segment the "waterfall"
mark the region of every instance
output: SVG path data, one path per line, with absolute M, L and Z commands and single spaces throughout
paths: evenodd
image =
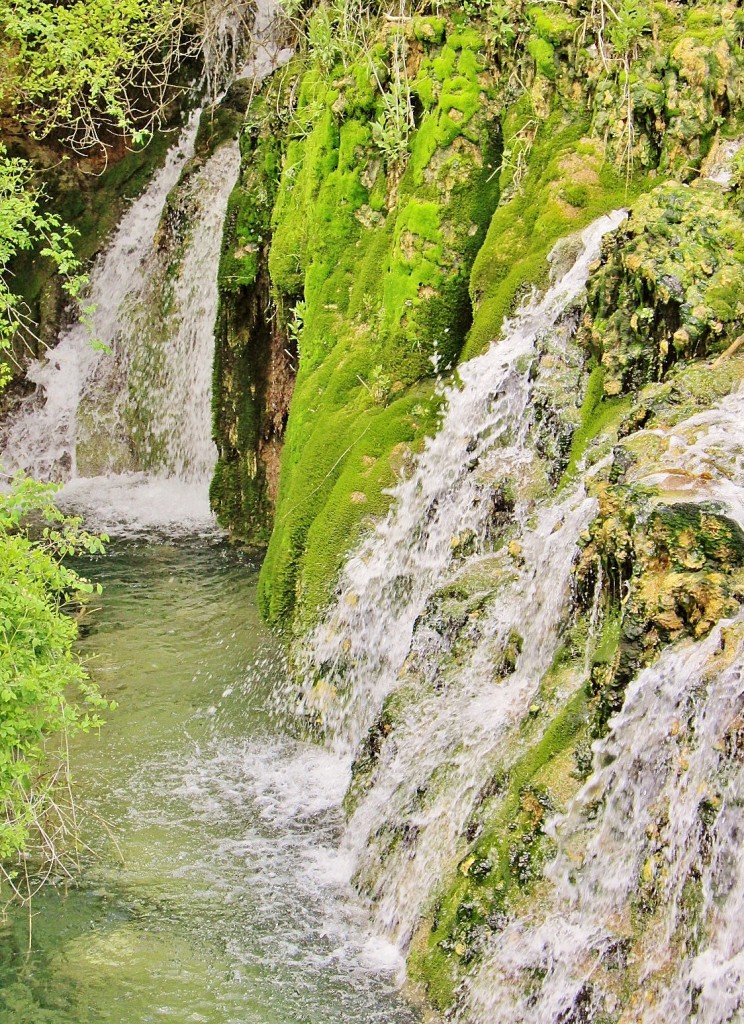
M 162 255 L 156 251 L 144 263 L 145 274 L 140 293 L 128 297 L 126 312 L 135 341 L 127 346 L 128 378 L 128 410 L 138 422 L 140 450 L 147 461 L 154 461 L 159 471 L 188 482 L 208 482 L 218 454 L 211 438 L 211 401 L 213 333 L 218 301 L 217 272 L 227 200 L 238 175 L 240 158 L 237 142 L 222 145 L 179 193 L 179 214 L 185 210 L 187 227 L 183 241 L 178 230 L 177 244 L 185 246 L 174 278 L 162 273 Z M 162 310 L 162 295 L 166 294 L 166 309 Z
M 622 1019 L 651 1024 L 682 1020 L 710 1024 L 740 1021 L 744 1005 L 744 951 L 740 924 L 744 907 L 744 866 L 738 852 L 744 835 L 744 614 L 721 622 L 704 640 L 674 645 L 629 685 L 623 709 L 611 720 L 608 737 L 594 744 L 593 772 L 565 814 L 548 824 L 559 852 L 546 873 L 553 890 L 525 919 L 512 921 L 498 936 L 469 986 L 459 1019 L 477 1024 L 496 1020 L 508 1024 L 528 1019 L 536 1024 L 559 1024 L 571 1020 L 617 1019 L 619 985 L 631 982 L 638 992 Z M 669 429 L 640 432 L 668 442 L 638 477 L 641 483 L 663 485 L 666 493 L 721 509 L 744 528 L 744 393 L 740 390 Z M 640 951 L 635 963 L 628 953 L 634 942 Z
M 587 479 L 608 467 L 610 455 L 559 488 L 539 486 L 539 393 L 544 366 L 577 358 L 571 346 L 583 290 L 604 235 L 622 223 L 621 211 L 594 223 L 567 247 L 574 260 L 541 297 L 533 297 L 504 327 L 503 340 L 463 367 L 446 391 L 441 427 L 394 490 L 392 510 L 349 557 L 331 610 L 295 656 L 305 676 L 299 712 L 322 724 L 332 746 L 353 763 L 344 846 L 355 866 L 355 884 L 369 898 L 377 927 L 405 951 L 448 878 L 460 876 L 474 814 L 490 784 L 523 747 L 520 730 L 544 699 L 541 686 L 564 640 L 571 601 L 572 568 L 598 505 L 584 490 Z M 578 1024 L 592 1020 L 655 1023 L 687 1019 L 709 1024 L 741 1020 L 744 963 L 739 924 L 744 905 L 744 872 L 735 852 L 744 834 L 742 750 L 744 615 L 721 622 L 705 639 L 673 644 L 629 685 L 624 708 L 610 723 L 610 734 L 593 746 L 594 770 L 566 813 L 546 825 L 554 858 L 532 903 L 484 928 L 473 969 L 457 994 L 456 1019 L 471 1024 Z M 634 434 L 646 454 L 627 470 L 627 483 L 661 489 L 666 499 L 717 510 L 744 528 L 744 392 L 735 391 L 708 409 Z M 560 682 L 559 701 L 577 696 L 589 677 L 592 636 L 601 628 L 600 582 L 587 618 L 586 663 Z M 654 909 L 641 927 L 637 920 L 645 889 L 654 889 Z M 623 1014 L 622 985 L 638 987 Z
M 570 600 L 570 574 L 579 535 L 589 521 L 596 503 L 577 490 L 562 502 L 543 510 L 535 526 L 522 532 L 521 569 L 512 574 L 506 553 L 501 563 L 505 578 L 512 577 L 473 621 L 472 649 L 459 656 L 455 673 L 440 670 L 449 653 L 447 639 L 426 625 L 415 632 L 409 657 L 416 675 L 410 692 L 401 697 L 405 708 L 396 721 L 395 740 L 382 751 L 371 787 L 350 819 L 347 840 L 357 866 L 357 881 L 374 901 L 377 924 L 402 947 L 407 946 L 422 910 L 432 893 L 432 880 L 442 878 L 452 860 L 483 783 L 496 764 L 501 738 L 532 703 L 540 679 L 551 663 L 558 641 L 558 628 Z M 522 651 L 515 670 L 500 681 L 494 668 L 512 636 L 518 636 Z M 404 669 L 403 688 L 410 686 Z
M 633 1021 L 652 1024 L 683 1020 L 714 1024 L 740 1020 L 744 1002 L 744 953 L 741 942 L 741 921 L 744 910 L 744 863 L 738 853 L 744 832 L 744 769 L 742 758 L 744 616 L 720 623 L 704 641 L 668 648 L 656 665 L 640 673 L 628 690 L 624 708 L 612 721 L 609 735 L 595 746 L 595 769 L 566 817 L 552 823 L 561 846 L 548 874 L 556 889 L 548 911 L 537 908 L 528 920 L 507 925 L 470 985 L 463 1021 L 511 1023 L 528 1019 L 538 1024 L 597 1019 L 616 1010 L 618 982 L 644 888 L 653 890 L 659 907 L 645 932 L 640 962 L 630 967 L 636 994 L 631 1003 Z
M 90 527 L 134 530 L 156 527 L 175 529 L 211 528 L 207 489 L 217 454 L 211 438 L 211 389 L 214 324 L 218 301 L 217 272 L 227 200 L 239 173 L 240 155 L 236 141 L 223 144 L 203 165 L 193 169 L 194 147 L 201 110 L 196 110 L 145 191 L 126 211 L 110 243 L 93 266 L 87 300 L 93 308 L 93 345 L 89 325 L 77 322 L 63 332 L 55 348 L 29 368 L 27 376 L 37 387 L 1 428 L 2 464 L 7 472 L 22 470 L 41 480 L 65 483 L 60 502 L 86 514 Z M 255 5 L 249 58 L 237 75 L 235 65 L 246 25 L 243 0 L 230 0 L 210 13 L 209 34 L 204 41 L 208 78 L 219 80 L 232 60 L 232 77 L 251 79 L 256 85 L 289 59 L 293 50 L 282 47 L 275 0 L 261 0 Z
M 445 389 L 447 411 L 437 435 L 428 441 L 410 476 L 393 490 L 393 511 L 349 560 L 343 572 L 339 599 L 313 636 L 302 666 L 308 682 L 308 702 L 328 693 L 328 686 L 310 688 L 321 677 L 340 693 L 342 699 L 324 704 L 322 712 L 334 744 L 353 751 L 369 728 L 386 695 L 393 689 L 410 648 L 415 623 L 452 564 L 458 548 L 473 544 L 477 554 L 485 551 L 498 509 L 494 508 L 494 495 L 511 477 L 528 474 L 532 453 L 526 442 L 533 414 L 531 381 L 526 371 L 541 338 L 561 346 L 576 324 L 566 323 L 563 316 L 585 287 L 589 265 L 598 257 L 603 236 L 621 223 L 626 214 L 622 211 L 601 218 L 580 234 L 578 258 L 552 284 L 543 297 L 529 301 L 503 330 L 504 338 L 483 354 L 458 368 L 458 382 Z M 353 688 L 343 684 L 350 665 L 353 669 Z
M 86 324 L 76 322 L 63 333 L 57 345 L 48 355 L 30 366 L 27 376 L 36 386 L 34 394 L 25 400 L 5 428 L 3 460 L 6 470 L 22 469 L 41 480 L 68 480 L 78 476 L 76 444 L 80 403 L 92 385 L 96 372 L 106 358 L 101 349 L 91 344 L 90 331 Z M 144 287 L 142 268 L 144 260 L 151 252 L 166 197 L 177 183 L 184 166 L 192 155 L 200 111 L 194 111 L 175 145 L 170 149 L 163 167 L 157 172 L 144 192 L 126 211 L 110 243 L 93 267 L 87 301 L 94 309 L 93 330 L 100 344 L 114 347 L 125 327 L 122 321 L 122 308 L 126 298 Z
M 37 390 L 23 402 L 5 426 L 2 460 L 6 471 L 23 470 L 41 480 L 65 483 L 61 501 L 87 514 L 89 523 L 104 530 L 115 523 L 133 528 L 181 523 L 184 528 L 209 521 L 207 485 L 217 455 L 211 439 L 211 380 L 221 229 L 228 198 L 240 168 L 237 142 L 225 143 L 200 167 L 179 182 L 193 156 L 200 111 L 196 110 L 145 191 L 125 212 L 112 239 L 91 270 L 89 293 L 96 344 L 92 345 L 89 326 L 78 322 L 64 331 L 56 347 L 27 371 Z M 177 207 L 177 217 L 166 208 L 169 201 Z
M 378 926 L 405 948 L 434 884 L 451 864 L 457 842 L 499 745 L 499 736 L 523 714 L 552 659 L 569 596 L 570 573 L 578 539 L 596 505 L 579 484 L 535 513 L 528 499 L 517 496 L 507 512 L 498 503 L 508 483 L 529 480 L 534 453 L 527 441 L 534 415 L 532 375 L 528 372 L 539 347 L 564 350 L 576 325 L 571 307 L 584 290 L 590 264 L 597 258 L 603 236 L 622 222 L 624 211 L 599 219 L 576 239 L 578 255 L 541 298 L 533 297 L 505 327 L 503 340 L 457 370 L 459 380 L 445 391 L 447 407 L 439 432 L 428 441 L 410 476 L 395 488 L 392 512 L 346 564 L 339 598 L 300 659 L 306 676 L 304 710 L 321 714 L 334 746 L 352 755 L 379 718 L 387 697 L 394 694 L 397 716 L 394 742 L 384 747 L 349 822 L 346 840 L 357 866 L 357 884 L 372 898 Z M 450 587 L 456 591 L 462 574 L 485 568 L 502 578 L 501 590 L 473 608 L 468 649 L 455 652 L 446 628 L 435 628 L 439 596 Z M 511 642 L 519 646 L 516 668 L 495 686 L 496 665 Z M 492 539 L 504 517 L 514 532 L 512 543 L 493 549 Z M 455 660 L 455 675 L 442 667 Z

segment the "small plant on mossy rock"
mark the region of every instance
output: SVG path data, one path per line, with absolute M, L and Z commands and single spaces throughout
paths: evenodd
M 362 382 L 372 398 L 373 402 L 377 405 L 384 405 L 386 402 L 392 390 L 392 380 L 384 371 L 383 366 L 379 365 L 372 369 L 366 380 L 362 380 Z
M 382 106 L 382 112 L 371 125 L 372 139 L 382 155 L 388 170 L 400 169 L 410 150 L 410 138 L 415 125 L 410 83 L 407 68 L 407 57 L 408 49 L 405 37 L 401 32 L 396 32 L 391 44 L 389 78 L 386 84 L 382 82 L 374 61 L 370 58 L 370 68 L 380 90 Z
M 341 56 L 341 49 L 339 35 L 329 13 L 328 6 L 324 3 L 320 3 L 314 11 L 308 22 L 308 41 L 313 57 L 324 71 L 329 72 Z
M 411 128 L 405 105 L 401 101 L 399 96 L 384 93 L 382 98 L 383 110 L 380 116 L 371 124 L 372 139 L 382 155 L 388 168 L 393 168 L 399 165 L 408 153 Z
M 303 301 L 298 301 L 293 309 L 291 318 L 287 324 L 287 331 L 291 340 L 299 347 L 303 330 L 306 311 L 306 303 Z
M 581 781 L 586 779 L 591 775 L 593 768 L 593 753 L 590 741 L 585 739 L 577 743 L 574 753 L 575 768 L 574 777 Z

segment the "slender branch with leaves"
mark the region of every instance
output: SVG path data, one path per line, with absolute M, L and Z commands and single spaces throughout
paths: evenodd
M 0 891 L 6 885 L 6 897 L 29 899 L 38 885 L 53 874 L 65 875 L 70 857 L 74 859 L 80 846 L 77 816 L 69 782 L 69 736 L 99 727 L 103 711 L 111 707 L 90 679 L 73 648 L 78 633 L 74 618 L 65 612 L 69 602 L 83 600 L 97 588 L 82 577 L 67 561 L 74 554 L 102 552 L 107 538 L 85 532 L 80 518 L 67 516 L 54 505 L 55 487 L 18 475 L 0 501 Z
M 44 209 L 44 190 L 36 184 L 32 168 L 24 159 L 9 156 L 4 146 L 0 142 L 0 352 L 6 351 L 12 361 L 11 343 L 21 328 L 24 334 L 36 337 L 32 319 L 15 286 L 11 268 L 14 257 L 23 251 L 34 250 L 53 261 L 62 278 L 64 289 L 71 299 L 78 299 L 88 279 L 80 271 L 80 266 L 72 247 L 73 230 L 63 223 L 59 216 Z M 6 381 L 9 372 L 7 362 L 0 367 L 0 387 Z

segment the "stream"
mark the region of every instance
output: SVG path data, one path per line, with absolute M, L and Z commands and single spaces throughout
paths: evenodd
M 0 1023 L 5 1024 L 137 1024 L 165 1020 L 219 1024 L 411 1023 L 417 1018 L 398 993 L 395 978 L 402 964 L 392 946 L 368 932 L 368 916 L 349 886 L 350 860 L 337 851 L 349 765 L 325 749 L 293 741 L 267 710 L 269 693 L 281 674 L 282 656 L 276 642 L 261 624 L 255 602 L 256 562 L 227 545 L 219 534 L 115 540 L 104 558 L 88 561 L 82 569 L 105 588 L 86 613 L 81 652 L 106 696 L 119 702 L 101 733 L 76 739 L 72 766 L 86 838 L 97 854 L 87 856 L 69 891 L 50 887 L 34 899 L 32 949 L 28 954 L 28 920 L 24 911 L 12 912 L 0 930 Z

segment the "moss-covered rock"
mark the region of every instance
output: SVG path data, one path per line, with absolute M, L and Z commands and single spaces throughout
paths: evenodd
M 592 666 L 591 689 L 594 701 L 593 731 L 600 735 L 611 715 L 621 708 L 625 687 L 638 671 L 655 660 L 662 646 L 686 636 L 702 639 L 722 617 L 735 615 L 744 596 L 744 535 L 738 525 L 713 506 L 691 502 L 667 505 L 654 501 L 652 495 L 634 486 L 603 484 L 598 491 L 599 514 L 590 527 L 576 570 L 577 587 L 585 593 L 594 592 L 600 577 L 607 592 L 607 600 L 618 612 L 620 625 L 611 654 L 605 649 Z
M 511 685 L 525 645 L 516 627 L 495 644 L 484 628 L 485 613 L 525 567 L 519 530 L 585 472 L 598 512 L 580 541 L 556 659 L 499 743 L 499 762 L 489 766 L 470 818 L 446 855 L 456 866 L 439 884 L 412 943 L 408 969 L 437 1007 L 448 1009 L 491 936 L 540 896 L 543 864 L 553 850 L 545 819 L 565 809 L 591 768 L 591 744 L 621 703 L 629 680 L 672 642 L 704 636 L 742 603 L 743 537 L 735 521 L 699 487 L 681 496 L 661 484 L 665 438 L 671 428 L 738 388 L 744 357 L 734 351 L 718 364 L 702 362 L 741 335 L 741 196 L 736 170 L 730 187 L 698 180 L 707 154 L 740 129 L 739 17 L 730 4 L 622 4 L 603 26 L 588 1 L 525 5 L 507 0 L 484 9 L 476 3 L 377 27 L 364 54 L 339 47 L 294 73 L 297 105 L 286 133 L 268 264 L 279 321 L 298 339 L 299 371 L 286 434 L 274 531 L 261 577 L 262 610 L 274 622 L 291 621 L 300 633 L 329 601 L 345 554 L 365 525 L 388 508 L 386 489 L 436 420 L 435 373 L 490 346 L 522 299 L 549 282 L 548 253 L 564 238 L 553 267 L 572 262 L 572 235 L 601 214 L 626 205 L 631 214 L 594 267 L 586 305 L 567 311 L 552 341 L 541 339 L 523 368 L 533 385 L 530 455 L 518 480 L 483 479 L 495 506 L 491 532 L 477 539 L 466 529 L 452 537 L 452 575 L 430 599 L 416 626 L 409 659 L 357 754 L 346 808 L 351 813 L 374 785 L 419 703 L 458 688 L 459 673 L 478 650 L 496 688 Z M 423 783 L 414 808 L 374 837 L 382 860 L 416 853 L 415 815 L 448 784 L 441 773 Z M 404 78 L 410 91 L 410 121 L 395 122 L 390 106 Z M 353 685 L 353 664 L 340 667 L 341 686 Z
M 415 447 L 434 420 L 437 402 L 431 400 L 435 373 L 483 350 L 501 332 L 504 319 L 531 288 L 547 283 L 547 255 L 558 240 L 648 191 L 660 171 L 692 178 L 719 133 L 734 131 L 740 111 L 738 21 L 726 5 L 713 0 L 696 13 L 670 4 L 622 6 L 606 25 L 594 4 L 524 4 L 508 1 L 485 9 L 479 3 L 412 18 L 374 21 L 353 39 L 338 11 L 322 4 L 308 23 L 308 48 L 283 75 L 284 101 L 271 105 L 285 113 L 275 134 L 281 174 L 269 224 L 262 224 L 262 246 L 271 232 L 268 267 L 277 330 L 297 345 L 298 377 L 286 434 L 274 530 L 260 580 L 261 606 L 271 622 L 285 621 L 298 610 L 307 624 L 328 600 L 343 558 L 368 517 L 385 512 L 395 453 Z M 705 344 L 727 334 L 739 312 L 725 309 L 736 247 L 733 205 L 719 191 L 668 186 L 632 217 L 627 233 L 658 220 L 675 195 L 684 208 L 682 232 L 703 230 L 704 218 L 723 211 L 712 281 L 706 282 Z M 256 429 L 247 428 L 221 461 L 214 493 L 223 521 L 239 533 L 251 533 L 240 511 L 256 500 L 246 482 L 261 466 Z M 612 412 L 592 390 L 590 407 L 565 410 L 556 442 L 543 430 L 544 452 L 554 483 L 566 466 L 574 469 L 591 435 Z M 260 255 L 250 240 L 239 252 L 243 288 L 250 290 Z M 675 331 L 696 326 L 698 273 Z M 609 356 L 602 367 L 605 400 L 617 386 Z M 594 288 L 618 306 L 608 271 Z M 254 155 L 247 152 L 245 174 L 252 180 Z M 225 423 L 216 429 L 222 447 L 230 431 Z M 269 209 L 259 188 L 257 208 Z M 245 380 L 235 393 L 251 393 Z M 258 517 L 271 509 L 257 502 Z
M 435 373 L 457 359 L 471 320 L 468 286 L 469 271 L 498 198 L 499 127 L 491 108 L 492 87 L 483 56 L 481 36 L 471 33 L 451 33 L 440 47 L 409 41 L 408 63 L 417 70 L 410 89 L 423 108 L 404 167 L 387 159 L 376 143 L 369 122 L 384 114 L 384 97 L 365 53 L 338 79 L 328 82 L 311 69 L 300 78 L 294 131 L 302 137 L 289 139 L 274 214 L 269 267 L 281 318 L 297 328 L 299 371 L 286 437 L 276 523 L 260 580 L 261 607 L 272 622 L 286 619 L 298 603 L 311 618 L 327 600 L 343 558 L 366 516 L 382 514 L 389 502 L 383 490 L 394 481 L 396 453 L 420 439 L 433 420 L 437 402 L 431 402 Z M 384 36 L 378 55 L 389 76 L 395 72 L 395 40 Z
M 744 327 L 744 299 L 742 292 L 744 257 L 744 227 L 740 216 L 730 206 L 724 189 L 715 183 L 702 182 L 695 188 L 674 184 L 661 185 L 635 203 L 627 223 L 604 248 L 602 264 L 592 278 L 587 315 L 582 325 L 581 339 L 604 369 L 604 395 L 616 396 L 663 377 L 676 360 L 704 356 L 724 348 Z
M 254 102 L 241 136 L 241 176 L 229 200 L 218 276 L 219 302 L 215 332 L 215 354 L 213 384 L 213 432 L 219 455 L 210 489 L 210 502 L 219 519 L 246 543 L 266 545 L 270 533 L 278 485 L 280 451 L 296 372 L 297 354 L 295 342 L 274 313 L 268 263 L 271 234 L 271 215 L 277 192 L 281 161 L 281 145 L 266 116 L 267 104 L 277 102 L 283 94 L 280 85 Z

